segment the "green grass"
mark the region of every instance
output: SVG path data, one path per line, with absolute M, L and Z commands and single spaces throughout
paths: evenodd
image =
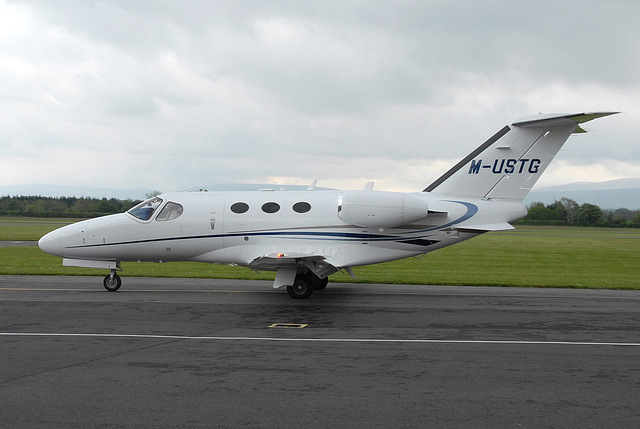
M 342 282 L 420 284 L 514 286 L 632 289 L 640 289 L 640 229 L 579 228 L 573 227 L 521 226 L 514 231 L 490 233 L 428 254 L 420 259 L 413 258 L 370 266 L 353 268 L 358 278 L 354 280 L 342 272 L 331 276 L 331 281 Z M 258 274 L 247 268 L 195 263 L 123 263 L 124 276 L 217 278 L 274 279 L 274 273 L 267 272 Z M 0 248 L 0 274 L 85 275 L 104 275 L 106 270 L 86 269 L 63 267 L 61 259 L 41 252 L 37 247 Z M 36 239 L 48 228 L 53 229 L 68 220 L 47 220 L 40 223 L 20 226 L 18 236 Z M 6 234 L 3 224 L 6 218 L 0 220 L 0 237 Z
M 47 233 L 62 226 L 79 221 L 84 219 L 50 218 L 12 217 L 0 217 L 0 241 L 36 241 L 41 237 Z

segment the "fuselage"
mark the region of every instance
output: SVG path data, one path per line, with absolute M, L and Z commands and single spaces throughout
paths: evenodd
M 164 194 L 129 212 L 79 222 L 49 233 L 40 240 L 39 245 L 46 252 L 66 258 L 88 260 L 121 261 L 195 261 L 250 266 L 256 259 L 269 254 L 290 254 L 321 255 L 334 267 L 349 267 L 389 261 L 421 254 L 456 243 L 484 232 L 486 228 L 476 225 L 505 224 L 526 215 L 523 204 L 456 197 L 435 196 L 424 193 L 399 194 L 374 191 L 247 191 L 241 192 L 181 192 Z M 414 222 L 406 218 L 412 209 L 415 214 L 424 209 L 423 218 Z M 344 206 L 347 198 L 351 201 L 348 218 Z

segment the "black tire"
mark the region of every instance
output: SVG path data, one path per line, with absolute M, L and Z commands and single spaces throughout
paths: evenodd
M 323 279 L 320 278 L 312 272 L 308 271 L 304 276 L 305 281 L 310 284 L 314 290 L 321 290 L 325 289 L 328 283 L 328 277 Z
M 328 284 L 329 280 L 328 277 L 324 278 L 325 279 L 320 279 L 316 277 L 317 281 L 313 285 L 314 290 L 321 290 L 325 289 Z
M 299 277 L 297 277 L 292 286 L 287 286 L 287 291 L 290 296 L 295 299 L 305 299 L 309 298 L 312 294 L 314 289 L 306 280 Z
M 116 291 L 120 288 L 122 281 L 121 283 L 121 278 L 116 274 L 112 275 L 114 276 L 109 275 L 105 276 L 104 281 L 103 279 L 103 284 L 106 290 L 111 292 Z

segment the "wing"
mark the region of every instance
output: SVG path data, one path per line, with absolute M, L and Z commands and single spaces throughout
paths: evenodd
M 327 259 L 321 255 L 297 253 L 298 252 L 286 252 L 284 253 L 271 253 L 257 257 L 250 262 L 249 266 L 256 269 L 269 270 L 276 270 L 282 267 L 305 266 L 305 262 L 316 263 Z
M 325 278 L 340 270 L 325 260 L 325 256 L 314 254 L 308 254 L 293 252 L 286 252 L 282 253 L 271 253 L 254 258 L 248 266 L 256 270 L 269 270 L 278 272 L 273 287 L 278 288 L 287 285 L 291 285 L 296 274 L 300 269 L 305 270 L 305 268 L 312 272 L 319 278 Z

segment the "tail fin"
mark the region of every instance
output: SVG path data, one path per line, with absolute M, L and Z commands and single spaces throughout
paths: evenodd
M 614 114 L 619 112 L 598 112 L 594 113 L 560 114 L 540 115 L 522 120 L 506 126 L 425 189 L 424 192 L 492 199 L 522 201 L 568 138 L 573 133 L 585 133 L 579 124 L 598 118 Z

